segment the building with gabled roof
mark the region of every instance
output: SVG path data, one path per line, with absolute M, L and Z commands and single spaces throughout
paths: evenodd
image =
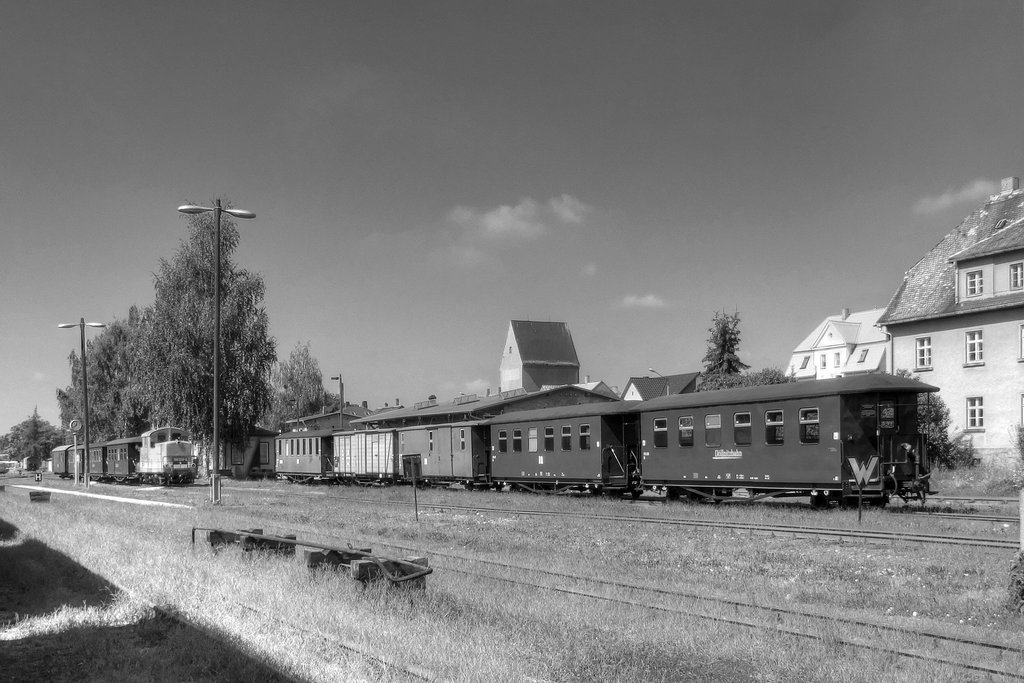
M 878 320 L 886 309 L 878 308 L 852 313 L 847 309 L 843 309 L 840 314 L 827 317 L 793 350 L 788 372 L 799 380 L 812 379 L 825 379 L 887 370 L 887 336 L 878 326 Z
M 1017 177 L 1003 179 L 1001 190 L 963 220 L 908 271 L 879 321 L 891 336 L 892 369 L 906 369 L 921 375 L 923 380 L 938 387 L 951 415 L 952 431 L 969 437 L 979 455 L 1002 459 L 1014 451 L 1017 427 L 1024 422 L 1024 195 Z
M 620 398 L 624 400 L 647 400 L 662 396 L 695 392 L 699 384 L 700 372 L 692 372 L 663 376 L 652 377 L 648 376 L 638 377 L 630 377 L 622 393 Z
M 530 392 L 537 391 L 542 387 L 579 383 L 580 364 L 568 325 L 563 322 L 543 322 L 514 320 L 510 322 L 499 368 L 500 383 L 499 391 L 508 391 L 522 388 Z

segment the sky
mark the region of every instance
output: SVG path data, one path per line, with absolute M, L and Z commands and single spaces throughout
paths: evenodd
M 742 358 L 754 368 L 787 367 L 792 349 L 829 314 L 885 307 L 906 271 L 1010 176 L 1024 176 L 1024 4 L 1019 0 L 921 0 L 491 1 L 121 2 L 0 0 L 0 434 L 34 412 L 59 425 L 55 390 L 71 383 L 68 355 L 80 345 L 78 329 L 58 329 L 57 323 L 125 319 L 131 305 L 150 305 L 159 258 L 171 258 L 188 232 L 178 205 L 223 200 L 257 215 L 241 223 L 237 265 L 261 274 L 279 358 L 308 342 L 331 392 L 344 377 L 346 399 L 375 406 L 498 389 L 499 360 L 510 320 L 565 321 L 572 332 L 584 376 L 623 389 L 630 376 L 699 371 L 714 312 L 740 313 Z

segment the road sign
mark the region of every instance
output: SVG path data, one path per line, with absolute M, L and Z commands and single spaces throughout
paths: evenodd
M 865 464 L 852 457 L 847 458 L 849 463 L 860 489 L 867 485 L 876 469 L 879 461 L 879 456 L 875 455 L 870 457 L 867 463 Z

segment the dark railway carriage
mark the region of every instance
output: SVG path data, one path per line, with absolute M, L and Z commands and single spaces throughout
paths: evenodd
M 636 402 L 612 402 L 608 403 L 566 406 L 510 413 L 490 419 L 491 478 L 496 485 L 509 484 L 522 489 L 556 491 L 575 489 L 611 489 L 639 493 L 638 453 L 639 439 L 636 416 L 630 413 Z
M 102 442 L 95 444 L 90 444 L 89 455 L 89 477 L 91 481 L 102 481 L 108 479 L 107 465 L 106 444 Z
M 922 496 L 927 492 L 928 459 L 918 425 L 918 394 L 937 391 L 936 387 L 893 375 L 873 374 L 859 376 L 662 397 L 644 402 L 639 407 L 643 481 L 646 486 L 665 487 L 669 493 L 722 498 L 744 490 L 750 495 L 811 495 L 815 504 L 856 497 L 859 473 L 865 481 L 862 491 L 867 499 L 884 503 L 890 494 Z M 868 471 L 873 455 L 878 457 L 877 466 Z
M 315 481 L 330 481 L 336 478 L 332 429 L 297 431 L 280 434 L 275 440 L 276 462 L 277 477 L 303 483 L 311 483 Z
M 405 465 L 398 456 L 396 429 L 370 429 L 334 433 L 334 448 L 337 455 L 335 466 L 335 474 L 342 482 L 363 484 L 374 483 L 388 484 L 405 478 Z
M 120 483 L 137 480 L 138 476 L 138 470 L 142 441 L 142 437 L 131 437 L 109 441 L 105 444 L 107 472 L 110 478 Z
M 79 477 L 84 473 L 84 462 L 81 456 L 84 451 L 83 447 L 79 445 L 76 458 L 75 445 L 63 445 L 55 448 L 51 451 L 51 463 L 52 472 L 62 478 L 66 479 L 75 477 L 75 467 L 77 461 Z
M 472 486 L 476 483 L 486 484 L 488 480 L 488 453 L 489 431 L 481 421 L 467 421 L 455 423 L 419 426 L 398 429 L 398 453 L 401 461 L 408 469 L 409 463 L 407 456 L 419 456 L 417 477 L 429 482 L 457 482 Z

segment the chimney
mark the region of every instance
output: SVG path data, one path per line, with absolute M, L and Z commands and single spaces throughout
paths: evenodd
M 1001 194 L 1007 194 L 1019 190 L 1019 177 L 1007 177 L 1002 180 L 1001 187 Z
M 590 375 L 588 374 L 586 375 L 585 376 L 584 383 L 588 384 L 591 382 Z
M 394 401 L 395 408 L 401 405 L 400 399 L 396 397 Z
M 846 320 L 847 320 L 850 314 L 850 309 L 848 308 L 842 308 L 841 311 L 841 320 L 845 321 Z
M 366 400 L 364 400 L 361 404 L 363 409 L 368 409 L 368 404 Z

